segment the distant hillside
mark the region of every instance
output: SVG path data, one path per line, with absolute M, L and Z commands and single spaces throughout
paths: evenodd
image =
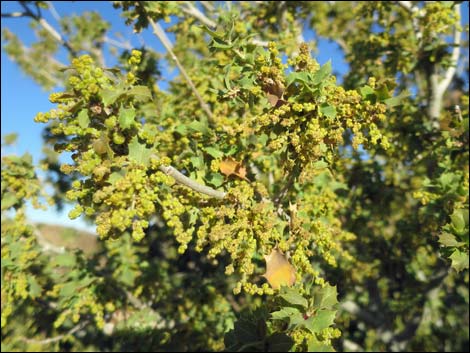
M 69 249 L 81 249 L 86 254 L 90 255 L 98 251 L 100 246 L 97 235 L 92 233 L 65 226 L 41 223 L 36 223 L 35 226 L 39 234 L 39 242 L 47 243 L 55 247 L 59 248 L 63 247 Z

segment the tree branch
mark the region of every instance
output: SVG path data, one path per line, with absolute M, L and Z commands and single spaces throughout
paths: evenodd
M 11 13 L 3 13 L 2 12 L 1 17 L 9 18 L 13 18 L 22 17 L 28 16 L 28 14 L 24 12 L 15 12 Z
M 163 165 L 159 167 L 159 170 L 175 179 L 175 181 L 190 188 L 195 191 L 215 198 L 222 199 L 226 196 L 225 192 L 215 190 L 207 186 L 201 184 L 187 177 L 171 166 L 163 166 Z
M 438 120 L 441 112 L 443 96 L 455 74 L 458 60 L 460 53 L 460 49 L 461 33 L 458 28 L 459 24 L 455 24 L 454 31 L 454 47 L 451 56 L 451 62 L 449 67 L 445 73 L 443 79 L 440 81 L 440 76 L 437 71 L 437 67 L 434 65 L 428 79 L 428 114 L 435 128 L 439 128 L 439 124 Z M 460 15 L 460 5 L 455 5 L 455 13 L 458 18 Z
M 182 11 L 185 13 L 194 17 L 200 21 L 207 26 L 213 28 L 216 26 L 216 23 L 210 19 L 193 5 L 189 2 L 187 2 L 183 3 L 187 6 L 182 6 Z
M 461 39 L 461 32 L 457 23 L 454 27 L 453 43 L 454 45 L 451 56 L 451 63 L 444 76 L 443 80 L 439 84 L 439 89 L 444 92 L 448 87 L 455 74 L 460 53 Z M 460 4 L 455 6 L 455 14 L 457 18 L 460 18 Z
M 165 48 L 168 52 L 170 56 L 173 60 L 190 87 L 194 94 L 198 100 L 203 110 L 204 110 L 211 121 L 213 120 L 213 115 L 208 105 L 206 104 L 197 90 L 193 82 L 189 76 L 186 71 L 177 58 L 172 49 L 173 46 L 166 34 L 159 24 L 154 22 L 149 16 L 148 18 L 149 22 L 154 30 L 154 34 L 159 38 Z
M 53 38 L 66 48 L 73 57 L 77 57 L 77 52 L 72 48 L 70 44 L 43 18 L 38 15 L 34 14 L 31 10 L 24 2 L 20 2 L 20 5 L 24 8 L 26 16 L 28 16 L 32 18 L 40 24 Z

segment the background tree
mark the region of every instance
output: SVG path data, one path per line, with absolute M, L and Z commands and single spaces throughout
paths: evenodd
M 95 222 L 101 245 L 92 255 L 45 246 L 36 228 L 25 221 L 24 209 L 27 199 L 39 204 L 42 189 L 29 156 L 2 156 L 2 350 L 227 350 L 231 351 L 418 350 L 463 350 L 468 347 L 468 65 L 460 72 L 465 29 L 460 26 L 461 2 L 142 2 L 114 1 L 115 9 L 136 32 L 152 30 L 166 50 L 166 59 L 179 70 L 166 91 L 159 89 L 161 56 L 148 42 L 137 49 L 108 39 L 109 24 L 96 12 L 59 18 L 51 2 L 19 2 L 23 11 L 2 14 L 2 18 L 29 17 L 39 40 L 29 47 L 7 29 L 3 31 L 4 51 L 43 88 L 62 87 L 49 98 L 58 108 L 36 116 L 34 121 L 47 124 L 44 135 L 47 152 L 43 163 L 54 186 L 52 198 L 59 207 L 65 198 L 76 204 L 69 217 L 84 215 Z M 310 53 L 321 37 L 339 44 L 350 67 L 341 87 L 331 72 L 334 62 L 320 66 Z M 52 11 L 58 22 L 55 26 L 44 19 L 42 11 Z M 306 26 L 317 34 L 309 44 L 303 43 Z M 56 153 L 70 153 L 71 163 L 61 163 Z M 59 50 L 66 49 L 69 63 L 58 61 Z M 104 64 L 114 54 L 118 64 L 112 68 Z M 171 26 L 165 30 L 159 23 L 171 20 Z

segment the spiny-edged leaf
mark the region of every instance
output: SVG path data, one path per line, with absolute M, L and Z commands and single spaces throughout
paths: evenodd
M 221 172 L 226 176 L 235 175 L 243 179 L 246 179 L 246 168 L 242 166 L 243 165 L 239 162 L 230 157 L 220 162 L 220 166 L 219 167 Z
M 290 86 L 292 83 L 296 82 L 300 82 L 306 85 L 312 84 L 313 80 L 312 74 L 308 72 L 292 72 L 287 76 L 286 81 L 286 86 Z
M 1 202 L 1 210 L 5 210 L 11 207 L 16 204 L 19 200 L 14 193 L 10 192 L 6 192 L 3 196 Z
M 135 122 L 135 118 L 136 114 L 135 109 L 131 108 L 121 108 L 121 109 L 119 113 L 119 124 L 122 129 L 127 129 L 131 127 Z
M 209 131 L 208 125 L 206 121 L 200 121 L 194 120 L 196 121 L 191 122 L 187 127 L 195 131 L 200 132 L 204 134 L 207 134 Z
M 90 122 L 87 109 L 82 109 L 78 115 L 77 117 L 79 125 L 82 129 L 84 129 L 88 127 Z
M 296 279 L 296 273 L 295 269 L 289 262 L 284 254 L 275 248 L 270 254 L 264 256 L 266 263 L 266 273 L 263 275 L 274 290 L 280 289 L 281 286 L 291 286 L 295 283 Z
M 321 310 L 305 321 L 304 325 L 307 329 L 313 333 L 317 333 L 333 324 L 336 315 L 336 311 L 328 310 Z
M 308 306 L 308 301 L 300 294 L 298 290 L 291 288 L 282 287 L 284 288 L 281 290 L 280 297 L 281 297 L 286 301 L 291 304 L 295 305 L 299 305 L 305 308 L 309 307 Z
M 468 221 L 469 215 L 469 211 L 464 209 L 456 209 L 450 217 L 451 218 L 452 226 L 453 226 L 455 230 L 460 231 L 464 230 L 468 225 L 469 219 Z
M 331 64 L 331 60 L 328 61 L 328 62 L 321 67 L 318 71 L 313 74 L 312 78 L 312 82 L 315 86 L 316 85 L 320 83 L 326 78 L 328 77 L 328 76 L 331 72 L 332 67 Z
M 307 350 L 310 352 L 333 352 L 335 351 L 333 347 L 317 340 L 318 339 L 315 336 L 311 337 L 307 343 Z
M 103 104 L 106 106 L 112 105 L 123 93 L 123 91 L 119 89 L 105 89 L 101 91 L 101 96 Z
M 218 158 L 220 158 L 224 156 L 224 153 L 221 151 L 213 147 L 206 147 L 205 150 L 208 154 L 217 159 Z
M 41 287 L 34 276 L 30 275 L 28 278 L 29 289 L 29 293 L 32 298 L 34 298 L 38 297 L 41 293 Z
M 151 100 L 152 98 L 151 92 L 147 86 L 138 85 L 133 87 L 128 91 L 125 93 L 129 96 L 133 96 L 136 101 L 142 102 L 147 100 Z
M 465 243 L 457 241 L 456 237 L 452 234 L 447 232 L 444 232 L 438 235 L 439 239 L 439 242 L 444 246 L 449 247 L 460 246 L 465 244 Z
M 287 352 L 290 350 L 294 343 L 293 339 L 284 333 L 277 332 L 267 337 L 265 341 L 265 351 L 270 352 Z
M 223 32 L 216 32 L 209 29 L 208 27 L 204 26 L 200 28 L 211 36 L 211 37 L 216 38 L 222 39 L 223 38 L 225 33 Z
M 323 309 L 324 308 L 330 308 L 336 304 L 338 303 L 337 298 L 337 290 L 336 286 L 326 285 L 325 287 L 321 288 L 316 288 L 316 290 L 314 296 L 314 302 L 315 308 Z
M 146 148 L 145 144 L 140 143 L 137 136 L 135 136 L 131 141 L 129 144 L 129 160 L 136 162 L 145 166 L 148 166 L 150 157 L 152 153 L 151 149 Z
M 360 93 L 363 98 L 372 102 L 375 102 L 376 98 L 377 98 L 375 90 L 371 87 L 366 85 L 367 86 L 364 86 L 359 89 Z
M 336 111 L 335 107 L 327 104 L 323 104 L 320 108 L 320 112 L 324 115 L 330 118 L 335 118 L 336 116 Z
M 294 316 L 297 316 L 302 317 L 302 315 L 298 308 L 290 307 L 283 307 L 281 310 L 277 311 L 271 313 L 271 318 L 275 320 L 282 320 L 289 319 Z
M 453 253 L 449 257 L 452 261 L 452 267 L 458 272 L 469 268 L 469 254 L 463 251 L 458 250 L 460 249 L 455 249 Z

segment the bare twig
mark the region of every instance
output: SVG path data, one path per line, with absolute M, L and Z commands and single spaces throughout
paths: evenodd
M 216 23 L 210 19 L 203 13 L 200 11 L 193 5 L 189 2 L 186 2 L 183 4 L 187 6 L 182 6 L 182 10 L 183 12 L 196 18 L 204 24 L 209 27 L 214 28 L 216 25 Z
M 159 167 L 159 170 L 175 179 L 175 181 L 190 188 L 195 191 L 215 198 L 222 199 L 226 196 L 225 192 L 215 190 L 207 186 L 201 184 L 187 177 L 171 166 L 163 166 L 163 165 Z
M 154 22 L 149 16 L 148 18 L 149 22 L 154 30 L 154 34 L 159 38 L 165 48 L 168 52 L 170 56 L 173 60 L 190 87 L 194 94 L 198 100 L 203 110 L 204 110 L 211 121 L 213 120 L 213 115 L 208 105 L 206 104 L 197 90 L 193 82 L 180 62 L 174 53 L 172 49 L 173 46 L 168 37 L 163 29 L 159 24 Z
M 56 10 L 54 6 L 52 1 L 47 1 L 47 5 L 49 6 L 49 11 L 50 9 L 51 14 L 57 22 L 60 22 L 61 18 L 61 17 Z
M 20 2 L 20 5 L 24 8 L 26 16 L 28 16 L 32 18 L 40 24 L 51 36 L 68 50 L 71 55 L 75 57 L 77 56 L 77 52 L 71 47 L 70 43 L 65 40 L 44 18 L 39 16 L 38 14 L 34 14 L 31 10 L 24 2 Z
M 35 344 L 39 344 L 43 345 L 48 344 L 59 341 L 68 336 L 72 335 L 76 332 L 80 330 L 84 327 L 90 322 L 87 321 L 83 321 L 75 326 L 70 330 L 64 334 L 54 337 L 42 340 L 31 339 L 27 338 L 21 338 L 23 341 L 28 343 Z
M 200 1 L 201 5 L 207 9 L 209 11 L 214 11 L 214 8 L 212 4 L 211 4 L 207 1 Z
M 420 9 L 412 4 L 411 1 L 397 1 L 397 4 L 409 12 L 409 13 L 412 17 L 412 22 L 413 28 L 415 32 L 417 40 L 421 40 L 422 36 L 422 33 L 419 27 L 419 23 L 418 18 L 419 17 L 415 16 L 420 14 Z
M 24 12 L 15 12 L 11 13 L 3 13 L 2 12 L 1 17 L 9 18 L 13 18 L 22 17 L 28 16 L 28 14 Z
M 129 42 L 121 42 L 113 39 L 107 36 L 106 36 L 104 37 L 103 38 L 103 42 L 107 43 L 111 45 L 122 49 L 131 50 L 132 48 L 132 47 Z

